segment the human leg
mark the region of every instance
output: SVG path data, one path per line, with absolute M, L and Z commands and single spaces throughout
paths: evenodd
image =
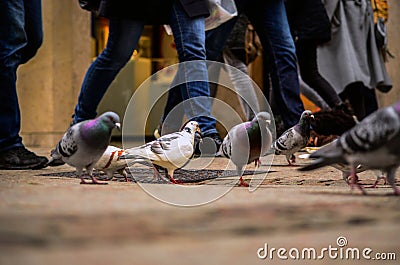
M 142 21 L 115 19 L 110 19 L 110 31 L 106 47 L 91 65 L 88 70 L 83 81 L 77 105 L 75 106 L 74 123 L 93 118 L 97 115 L 97 108 L 102 98 L 110 85 L 120 71 L 130 59 L 142 32 L 144 25 Z
M 0 43 L 1 47 L 0 52 L 0 82 L 1 86 L 0 93 L 0 97 L 2 101 L 0 105 L 0 152 L 18 146 L 22 146 L 22 139 L 19 135 L 20 127 L 20 112 L 16 87 L 17 69 L 21 62 L 21 50 L 27 45 L 28 41 L 26 37 L 24 25 L 25 24 L 24 13 L 24 0 L 12 1 L 0 0 Z
M 43 40 L 42 14 L 41 9 L 42 9 L 41 0 L 25 0 L 24 2 L 25 14 L 24 12 L 25 22 L 25 33 L 27 37 L 28 41 L 27 45 L 21 50 L 21 64 L 25 63 L 35 56 L 37 51 L 41 47 Z
M 26 62 L 34 55 L 41 44 L 42 40 L 41 1 L 37 0 L 28 1 L 18 0 L 14 1 L 0 0 L 0 86 L 0 98 L 2 102 L 0 105 L 0 168 L 5 169 L 26 169 L 43 167 L 47 160 L 45 157 L 40 157 L 29 151 L 22 145 L 22 139 L 19 134 L 20 130 L 20 112 L 16 87 L 17 71 L 19 65 Z M 31 14 L 36 12 L 40 14 Z
M 325 78 L 321 76 L 318 69 L 317 60 L 317 46 L 314 41 L 298 40 L 296 43 L 296 52 L 301 76 L 303 81 L 309 86 L 317 92 L 331 108 L 342 103 L 341 99 L 337 94 L 335 90 Z
M 278 110 L 281 115 L 286 128 L 293 126 L 298 122 L 304 107 L 300 97 L 299 83 L 297 69 L 297 61 L 294 43 L 290 31 L 284 4 L 282 0 L 271 0 L 267 1 L 261 0 L 254 0 L 246 6 L 245 13 L 254 26 L 259 36 L 265 52 L 268 53 L 271 63 L 271 75 L 272 87 Z
M 184 104 L 185 112 L 188 118 L 198 122 L 204 136 L 206 136 L 217 133 L 215 126 L 216 122 L 215 118 L 211 115 L 211 107 L 210 94 L 208 82 L 208 74 L 206 61 L 204 18 L 200 17 L 195 18 L 191 18 L 186 14 L 179 2 L 173 6 L 173 12 L 171 22 L 171 27 L 174 37 L 180 63 L 177 75 L 172 86 L 179 86 Z

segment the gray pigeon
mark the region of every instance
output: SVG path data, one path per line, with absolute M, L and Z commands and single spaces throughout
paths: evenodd
M 151 163 L 162 167 L 167 170 L 167 175 L 170 181 L 175 184 L 180 183 L 173 178 L 175 170 L 182 167 L 187 164 L 192 157 L 194 152 L 194 144 L 196 132 L 200 132 L 199 126 L 196 121 L 189 121 L 180 132 L 176 132 L 164 135 L 159 138 L 158 139 L 138 147 L 130 148 L 125 150 L 126 154 L 121 156 L 120 159 L 126 159 L 129 166 L 144 159 L 152 161 Z M 153 166 L 154 174 L 159 177 L 157 169 Z
M 309 158 L 317 158 L 314 162 L 300 169 L 303 171 L 310 170 L 337 163 L 342 163 L 350 165 L 351 169 L 351 177 L 354 186 L 356 179 L 356 167 L 360 164 L 369 169 L 378 169 L 385 173 L 387 180 L 394 190 L 396 195 L 400 195 L 400 191 L 395 184 L 395 173 L 400 164 L 400 100 L 393 105 L 376 111 L 364 119 L 354 127 L 345 133 L 336 141 L 328 145 L 313 153 Z
M 110 142 L 112 129 L 115 127 L 120 129 L 120 120 L 118 115 L 113 112 L 106 112 L 94 119 L 80 122 L 73 125 L 68 129 L 51 154 L 52 159 L 50 161 L 62 159 L 66 163 L 71 166 L 76 168 L 77 174 L 81 179 L 81 184 L 106 184 L 108 183 L 98 181 L 93 175 L 93 169 L 95 165 L 107 148 Z M 93 182 L 87 182 L 82 175 L 82 171 L 85 168 Z
M 295 157 L 294 153 L 306 147 L 309 141 L 310 135 L 310 119 L 313 119 L 314 117 L 311 111 L 307 110 L 302 113 L 300 118 L 299 123 L 285 131 L 273 144 L 273 148 L 276 155 L 285 155 L 290 166 L 295 162 Z
M 230 159 L 235 164 L 237 173 L 240 177 L 239 186 L 243 186 L 248 187 L 249 185 L 243 181 L 242 174 L 243 176 L 243 167 L 248 164 L 254 161 L 257 167 L 260 165 L 260 157 L 265 155 L 271 146 L 272 139 L 272 135 L 267 126 L 271 121 L 271 117 L 269 113 L 265 112 L 260 112 L 250 121 L 238 124 L 231 128 L 225 138 L 224 138 L 218 154 L 222 155 Z

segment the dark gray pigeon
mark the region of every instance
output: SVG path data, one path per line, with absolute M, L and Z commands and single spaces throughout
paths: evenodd
M 272 135 L 270 131 L 267 127 L 271 120 L 270 114 L 266 112 L 260 112 L 250 121 L 238 124 L 231 128 L 224 139 L 219 151 L 218 154 L 229 158 L 236 166 L 237 173 L 240 177 L 240 181 L 239 186 L 244 186 L 248 187 L 249 185 L 243 181 L 242 175 L 244 166 L 252 162 L 255 162 L 256 166 L 260 165 L 260 157 L 266 154 L 271 145 L 272 139 Z
M 376 111 L 364 119 L 354 127 L 345 133 L 336 141 L 311 154 L 310 158 L 317 158 L 314 162 L 300 169 L 301 171 L 311 170 L 332 164 L 341 163 L 350 165 L 351 169 L 351 178 L 355 186 L 357 165 L 361 164 L 368 169 L 376 169 L 386 173 L 387 180 L 394 190 L 396 195 L 400 195 L 400 191 L 395 184 L 395 173 L 400 164 L 400 100 L 393 105 Z
M 54 160 L 62 159 L 66 163 L 71 166 L 76 168 L 77 174 L 81 179 L 81 184 L 108 184 L 105 182 L 100 182 L 93 176 L 92 172 L 95 165 L 107 148 L 110 142 L 111 134 L 113 128 L 117 128 L 120 129 L 120 120 L 118 115 L 113 112 L 107 112 L 94 119 L 83 121 L 73 125 L 68 129 L 51 154 L 52 159 L 48 162 L 50 163 Z M 82 171 L 85 168 L 92 181 L 93 182 L 87 182 L 82 175 Z
M 302 113 L 300 118 L 299 123 L 285 131 L 274 143 L 273 146 L 276 155 L 285 155 L 290 166 L 295 162 L 295 153 L 301 149 L 306 147 L 309 141 L 310 135 L 310 119 L 314 118 L 312 111 L 307 110 Z

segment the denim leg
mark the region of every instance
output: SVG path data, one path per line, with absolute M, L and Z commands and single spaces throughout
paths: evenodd
M 178 131 L 182 127 L 182 123 L 184 112 L 181 108 L 173 110 L 177 106 L 183 101 L 182 96 L 180 89 L 180 86 L 174 86 L 169 89 L 167 97 L 167 101 L 160 122 L 162 125 L 161 131 L 162 135 Z M 171 111 L 174 110 L 174 112 Z
M 25 14 L 25 31 L 28 41 L 27 45 L 21 50 L 21 64 L 28 62 L 32 58 L 36 55 L 37 50 L 41 47 L 43 40 L 42 14 L 41 10 L 42 8 L 41 4 L 41 0 L 24 0 Z
M 201 130 L 204 135 L 208 135 L 213 133 L 217 133 L 216 128 L 216 120 L 211 114 L 211 108 L 210 94 L 208 82 L 208 75 L 206 63 L 205 38 L 204 17 L 189 18 L 179 3 L 175 3 L 173 7 L 171 23 L 171 27 L 174 37 L 180 63 L 177 75 L 174 80 L 172 86 L 179 85 L 184 104 L 185 112 L 188 118 L 195 120 L 199 123 Z
M 206 47 L 206 56 L 207 60 L 216 61 L 222 62 L 222 51 L 225 45 L 226 41 L 230 34 L 231 30 L 232 30 L 237 19 L 234 18 L 223 24 L 217 28 L 210 30 L 205 33 L 206 35 L 205 43 Z M 166 117 L 175 106 L 182 102 L 182 95 L 178 95 L 180 87 L 179 86 L 177 90 L 174 86 L 169 92 L 167 102 L 165 107 L 163 116 L 160 123 L 164 122 Z M 210 95 L 212 98 L 215 94 L 216 84 L 212 83 L 209 83 Z M 207 126 L 201 125 L 202 130 Z M 177 121 L 180 117 L 176 117 Z M 213 132 L 214 130 L 209 131 Z M 176 83 L 176 81 L 173 82 Z
M 206 54 L 207 60 L 214 61 L 219 61 L 222 56 L 222 52 L 225 46 L 227 40 L 230 35 L 233 28 L 237 20 L 237 16 L 217 27 L 217 28 L 210 30 L 206 32 Z
M 20 127 L 20 112 L 16 88 L 17 70 L 18 66 L 31 58 L 36 52 L 42 41 L 41 0 L 15 0 L 11 1 L 5 0 L 0 0 L 0 97 L 1 101 L 0 108 L 0 152 L 18 146 L 22 146 L 22 140 L 19 135 Z M 32 27 L 36 29 L 31 31 Z
M 304 111 L 304 107 L 300 98 L 300 94 L 297 67 L 297 62 L 294 43 L 290 31 L 283 0 L 253 0 L 245 9 L 246 14 L 254 26 L 259 36 L 265 52 L 271 57 L 272 68 L 271 77 L 276 105 L 281 115 L 286 128 L 293 126 L 298 122 L 302 112 Z
M 91 65 L 88 70 L 83 81 L 77 104 L 75 108 L 74 123 L 93 118 L 97 116 L 97 108 L 108 88 L 117 75 L 130 59 L 137 44 L 143 30 L 144 24 L 142 21 L 111 19 L 109 35 L 106 47 Z
M 207 60 L 222 62 L 222 51 L 226 41 L 237 19 L 234 18 L 218 27 L 212 30 L 206 31 L 206 39 L 205 43 L 206 47 L 206 56 Z M 167 101 L 161 121 L 162 124 L 166 117 L 175 106 L 182 102 L 182 97 L 180 94 L 179 87 L 172 87 L 169 92 Z M 209 83 L 210 94 L 212 97 L 215 96 L 216 84 L 214 83 Z

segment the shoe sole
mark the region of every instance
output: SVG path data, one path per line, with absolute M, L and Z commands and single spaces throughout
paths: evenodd
M 47 161 L 46 163 L 42 163 L 30 165 L 23 166 L 9 165 L 2 165 L 0 166 L 0 170 L 23 170 L 30 169 L 34 170 L 41 169 L 47 167 Z
M 61 166 L 65 164 L 65 162 L 56 160 L 55 160 L 51 162 L 46 164 L 46 166 L 55 167 Z

